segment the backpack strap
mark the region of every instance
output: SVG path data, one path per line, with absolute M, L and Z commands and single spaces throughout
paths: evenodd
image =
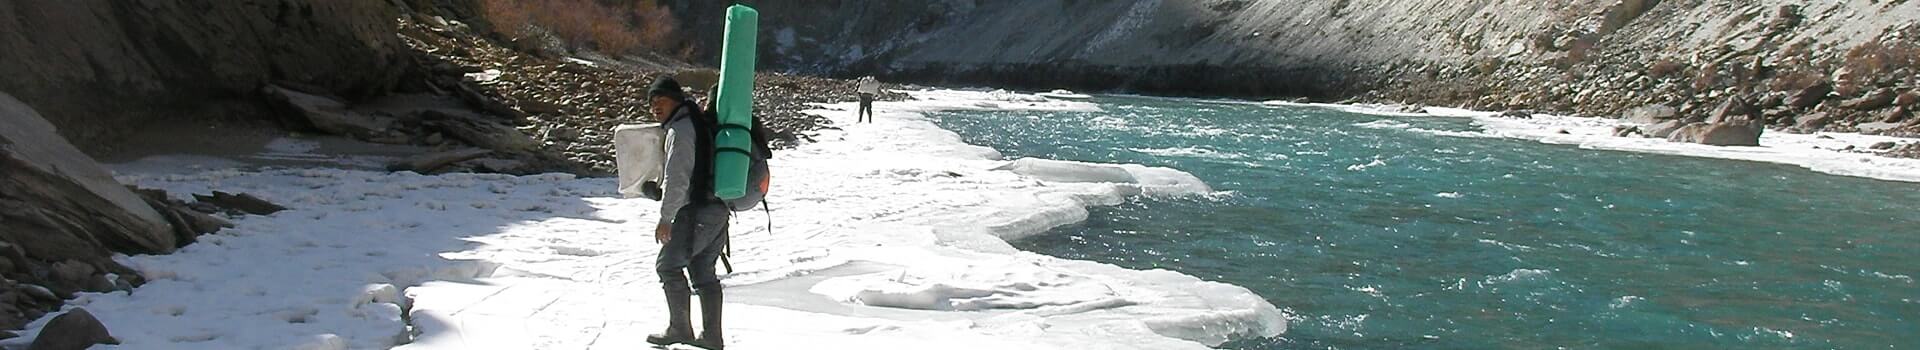
M 720 255 L 720 260 L 727 274 L 732 274 L 734 270 L 730 260 L 731 251 L 730 238 L 731 235 L 728 235 L 722 239 L 723 250 Z
M 722 240 L 723 250 L 719 259 L 725 269 L 727 274 L 732 274 L 734 269 L 730 261 L 731 249 L 730 239 L 731 233 Z M 767 216 L 767 229 L 770 235 L 773 230 L 773 223 L 771 215 L 771 210 L 768 202 L 763 199 L 760 205 Z M 730 219 L 734 212 L 729 207 L 729 211 Z

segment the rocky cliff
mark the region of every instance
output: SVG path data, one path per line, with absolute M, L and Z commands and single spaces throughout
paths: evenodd
M 260 86 L 272 82 L 301 86 L 304 90 L 353 98 L 383 94 L 393 89 L 405 74 L 416 70 L 396 32 L 395 19 L 401 17 L 401 2 L 420 8 L 468 8 L 453 1 L 416 0 L 406 1 L 356 0 L 328 1 L 137 1 L 91 0 L 60 1 L 0 0 L 0 77 L 0 88 L 42 112 L 67 138 L 91 151 L 113 144 L 112 140 L 146 123 L 214 118 L 258 118 L 265 114 L 255 96 Z
M 763 10 L 763 53 L 767 68 L 829 75 L 877 75 L 894 80 L 989 85 L 1042 89 L 1060 87 L 1184 95 L 1241 96 L 1255 98 L 1304 97 L 1332 100 L 1360 97 L 1367 100 L 1499 109 L 1536 109 L 1610 116 L 1646 104 L 1666 104 L 1685 115 L 1702 116 L 1729 95 L 1748 97 L 1774 125 L 1798 125 L 1802 116 L 1817 114 L 1845 128 L 1880 121 L 1904 122 L 1909 111 L 1884 103 L 1849 104 L 1849 99 L 1910 94 L 1914 87 L 1920 2 L 1876 0 L 1794 1 L 1764 0 L 1615 0 L 1593 1 L 1439 0 L 1172 1 L 994 0 L 910 0 L 906 1 L 743 1 Z M 719 3 L 691 2 L 678 9 L 701 42 L 718 42 Z M 1785 101 L 1802 94 L 1811 95 L 1794 105 Z M 711 61 L 710 47 L 694 51 Z
M 128 189 L 83 151 L 110 149 L 120 137 L 155 123 L 197 124 L 215 120 L 279 120 L 260 91 L 270 83 L 296 87 L 309 92 L 354 98 L 387 94 L 424 70 L 397 34 L 398 18 L 417 11 L 455 14 L 473 8 L 458 0 L 354 1 L 0 1 L 0 98 L 0 329 L 15 328 L 57 308 L 76 292 L 123 290 L 142 283 L 144 277 L 109 258 L 113 254 L 165 254 L 194 241 L 198 235 L 219 229 L 227 223 L 159 192 Z M 170 137 L 218 137 L 211 135 L 166 135 Z

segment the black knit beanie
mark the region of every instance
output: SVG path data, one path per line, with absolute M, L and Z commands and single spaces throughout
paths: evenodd
M 680 84 L 675 80 L 668 76 L 663 75 L 655 80 L 648 91 L 648 99 L 659 96 L 667 96 L 677 100 L 685 100 L 685 94 Z

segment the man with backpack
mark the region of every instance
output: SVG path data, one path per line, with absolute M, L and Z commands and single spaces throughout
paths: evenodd
M 662 333 L 647 336 L 647 342 L 657 345 L 687 344 L 710 349 L 722 349 L 724 345 L 721 328 L 723 297 L 721 284 L 715 269 L 726 249 L 730 213 L 727 203 L 714 195 L 712 170 L 714 137 L 717 121 L 687 97 L 679 83 L 669 77 L 661 77 L 654 82 L 648 92 L 651 113 L 667 132 L 665 173 L 661 186 L 662 215 L 655 232 L 656 242 L 663 246 L 656 260 L 656 269 L 664 289 L 669 316 L 669 327 Z M 703 330 L 698 337 L 694 336 L 690 318 L 691 296 L 699 294 Z
M 863 122 L 872 122 L 872 105 L 876 97 L 880 92 L 880 85 L 875 77 L 867 76 L 859 79 L 857 83 L 857 90 L 859 97 L 859 102 L 856 117 L 856 123 Z

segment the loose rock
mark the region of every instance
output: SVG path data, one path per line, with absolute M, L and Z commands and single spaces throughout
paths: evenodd
M 429 153 L 413 156 L 388 165 L 388 171 L 412 171 L 418 173 L 429 173 L 455 163 L 483 157 L 493 153 L 493 151 L 482 149 L 469 148 L 455 150 Z
M 235 194 L 218 191 L 213 191 L 211 196 L 195 194 L 192 196 L 198 201 L 208 203 L 228 210 L 257 215 L 268 215 L 288 209 L 282 206 L 260 199 L 249 194 Z
M 366 115 L 350 111 L 345 104 L 331 98 L 296 91 L 275 85 L 268 85 L 260 91 L 282 108 L 300 116 L 316 129 L 333 134 L 350 136 L 364 140 L 371 140 L 391 135 L 386 131 L 394 124 L 392 119 L 373 115 Z
M 1668 141 L 1675 142 L 1687 142 L 1718 146 L 1759 146 L 1759 139 L 1764 130 L 1759 124 L 1747 121 L 1738 121 L 1726 123 L 1693 123 L 1673 132 Z
M 1716 108 L 1712 111 L 1705 122 L 1715 124 L 1747 120 L 1755 120 L 1757 116 L 1758 111 L 1751 106 L 1744 98 L 1737 96 L 1727 98 Z
M 34 340 L 28 350 L 83 350 L 98 344 L 116 345 L 120 342 L 110 334 L 106 326 L 83 308 L 76 308 L 53 318 Z
M 1806 88 L 1794 92 L 1784 101 L 1787 105 L 1798 108 L 1807 108 L 1817 105 L 1827 97 L 1832 91 L 1833 87 L 1831 83 L 1823 81 Z
M 1920 103 L 1920 90 L 1910 90 L 1896 97 L 1892 104 L 1899 106 L 1912 106 Z
M 1871 92 L 1864 96 L 1844 102 L 1840 107 L 1863 111 L 1878 109 L 1892 105 L 1894 101 L 1899 94 L 1892 89 L 1882 88 Z
M 1678 114 L 1678 110 L 1670 106 L 1658 104 L 1650 104 L 1628 110 L 1623 117 L 1627 122 L 1646 124 L 1655 124 L 1667 120 L 1677 118 Z
M 1676 131 L 1689 124 L 1685 121 L 1676 119 L 1670 120 L 1653 125 L 1644 130 L 1644 134 L 1656 138 L 1668 138 Z
M 1833 121 L 1833 118 L 1828 114 L 1824 112 L 1816 112 L 1796 118 L 1796 122 L 1795 127 L 1799 129 L 1811 131 L 1820 129 Z

